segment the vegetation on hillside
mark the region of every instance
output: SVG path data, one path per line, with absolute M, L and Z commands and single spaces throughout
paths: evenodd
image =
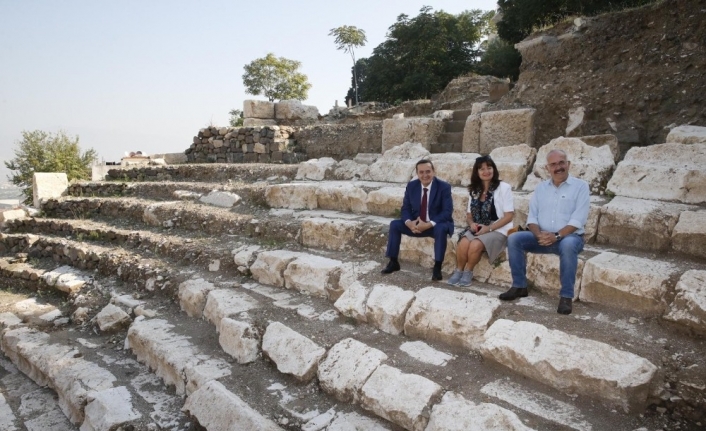
M 272 53 L 268 53 L 265 57 L 256 59 L 244 66 L 245 72 L 242 77 L 246 93 L 256 95 L 264 95 L 270 101 L 289 99 L 305 100 L 311 87 L 306 75 L 299 71 L 301 62 L 281 57 L 277 57 Z

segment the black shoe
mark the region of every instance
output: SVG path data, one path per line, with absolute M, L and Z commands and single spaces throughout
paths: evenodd
M 567 298 L 561 297 L 559 303 L 557 311 L 560 314 L 567 315 L 571 314 L 572 310 L 572 298 Z
M 387 265 L 381 272 L 383 274 L 389 274 L 393 272 L 398 271 L 400 270 L 400 266 L 398 260 L 394 259 L 390 259 L 390 260 Z
M 442 276 L 442 262 L 441 262 L 436 261 L 434 265 L 432 275 L 432 281 L 441 281 L 443 277 Z
M 499 295 L 499 299 L 508 301 L 523 297 L 528 297 L 528 288 L 520 288 L 512 287 L 507 291 Z

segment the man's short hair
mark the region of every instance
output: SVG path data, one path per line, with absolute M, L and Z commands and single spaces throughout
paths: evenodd
M 417 167 L 422 164 L 430 164 L 432 168 L 433 172 L 435 170 L 434 166 L 431 160 L 426 159 L 422 159 L 418 161 L 415 166 L 415 172 L 417 172 Z
M 553 153 L 558 153 L 563 155 L 565 160 L 568 161 L 568 156 L 566 152 L 564 150 L 560 149 L 553 149 L 548 153 L 546 157 L 548 161 L 549 156 Z

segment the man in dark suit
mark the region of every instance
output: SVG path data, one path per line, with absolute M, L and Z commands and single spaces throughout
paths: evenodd
M 435 261 L 432 280 L 437 281 L 442 279 L 441 269 L 447 245 L 447 236 L 453 235 L 454 225 L 452 217 L 453 209 L 453 204 L 450 184 L 435 177 L 434 167 L 430 160 L 423 159 L 417 162 L 416 169 L 418 179 L 410 181 L 407 185 L 401 210 L 401 219 L 390 222 L 390 227 L 386 255 L 390 260 L 386 267 L 380 273 L 387 274 L 400 270 L 398 258 L 402 234 L 414 237 L 433 237 Z

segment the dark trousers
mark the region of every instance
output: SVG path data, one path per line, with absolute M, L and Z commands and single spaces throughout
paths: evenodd
M 443 262 L 447 245 L 447 236 L 448 228 L 442 223 L 438 223 L 431 229 L 429 229 L 420 234 L 415 234 L 406 226 L 402 220 L 393 220 L 390 224 L 386 255 L 388 258 L 397 258 L 399 254 L 401 239 L 401 235 L 405 235 L 418 238 L 425 237 L 434 237 L 434 260 L 437 262 Z

